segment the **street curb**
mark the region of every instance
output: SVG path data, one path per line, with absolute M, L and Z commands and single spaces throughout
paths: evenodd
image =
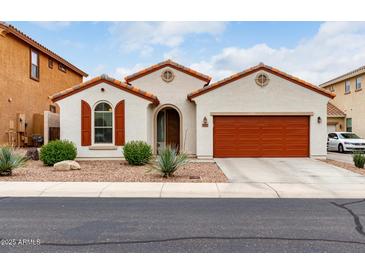
M 275 199 L 288 198 L 332 198 L 336 199 L 341 198 L 365 198 L 365 183 L 341 184 L 314 184 L 284 183 L 182 183 L 152 182 L 148 183 L 130 182 L 22 182 L 0 181 L 0 197 L 82 197 L 105 198 L 271 198 Z

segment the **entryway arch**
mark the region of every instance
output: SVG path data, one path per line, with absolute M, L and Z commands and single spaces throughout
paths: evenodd
M 156 110 L 154 119 L 155 139 L 154 137 L 155 142 L 154 143 L 155 153 L 158 154 L 159 150 L 164 148 L 167 146 L 171 146 L 180 150 L 182 146 L 182 116 L 180 110 L 175 106 L 170 104 L 166 104 L 161 106 Z

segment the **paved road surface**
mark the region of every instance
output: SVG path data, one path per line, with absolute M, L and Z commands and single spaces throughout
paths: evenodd
M 365 252 L 365 235 L 363 225 L 365 221 L 365 200 L 285 199 L 122 199 L 106 198 L 102 199 L 84 198 L 1 198 L 0 203 L 0 235 L 1 241 L 0 252 Z

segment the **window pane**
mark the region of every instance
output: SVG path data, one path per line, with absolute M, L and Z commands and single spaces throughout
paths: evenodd
M 38 53 L 37 53 L 33 51 L 31 53 L 31 63 L 34 65 L 38 66 Z
M 346 131 L 348 132 L 352 132 L 352 118 L 347 118 L 346 121 Z
M 112 143 L 112 128 L 95 128 L 95 143 Z
M 95 111 L 110 111 L 111 113 L 112 109 L 111 106 L 109 104 L 105 103 L 100 103 L 95 107 Z
M 357 77 L 359 78 L 356 78 L 356 89 L 360 89 L 361 87 L 361 77 Z
M 33 65 L 32 64 L 31 71 L 31 75 L 33 78 L 37 78 L 39 77 L 38 68 L 37 66 Z
M 110 112 L 95 112 L 95 120 L 94 124 L 95 126 L 104 127 L 106 126 L 111 127 L 112 125 L 112 113 Z

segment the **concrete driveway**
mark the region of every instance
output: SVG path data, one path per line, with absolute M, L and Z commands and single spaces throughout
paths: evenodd
M 216 159 L 218 165 L 232 183 L 254 183 L 297 184 L 338 184 L 365 183 L 365 177 L 347 170 L 327 164 L 318 160 L 307 158 L 222 158 Z
M 343 162 L 353 164 L 353 154 L 351 153 L 345 153 L 331 152 L 327 152 L 327 159 Z

